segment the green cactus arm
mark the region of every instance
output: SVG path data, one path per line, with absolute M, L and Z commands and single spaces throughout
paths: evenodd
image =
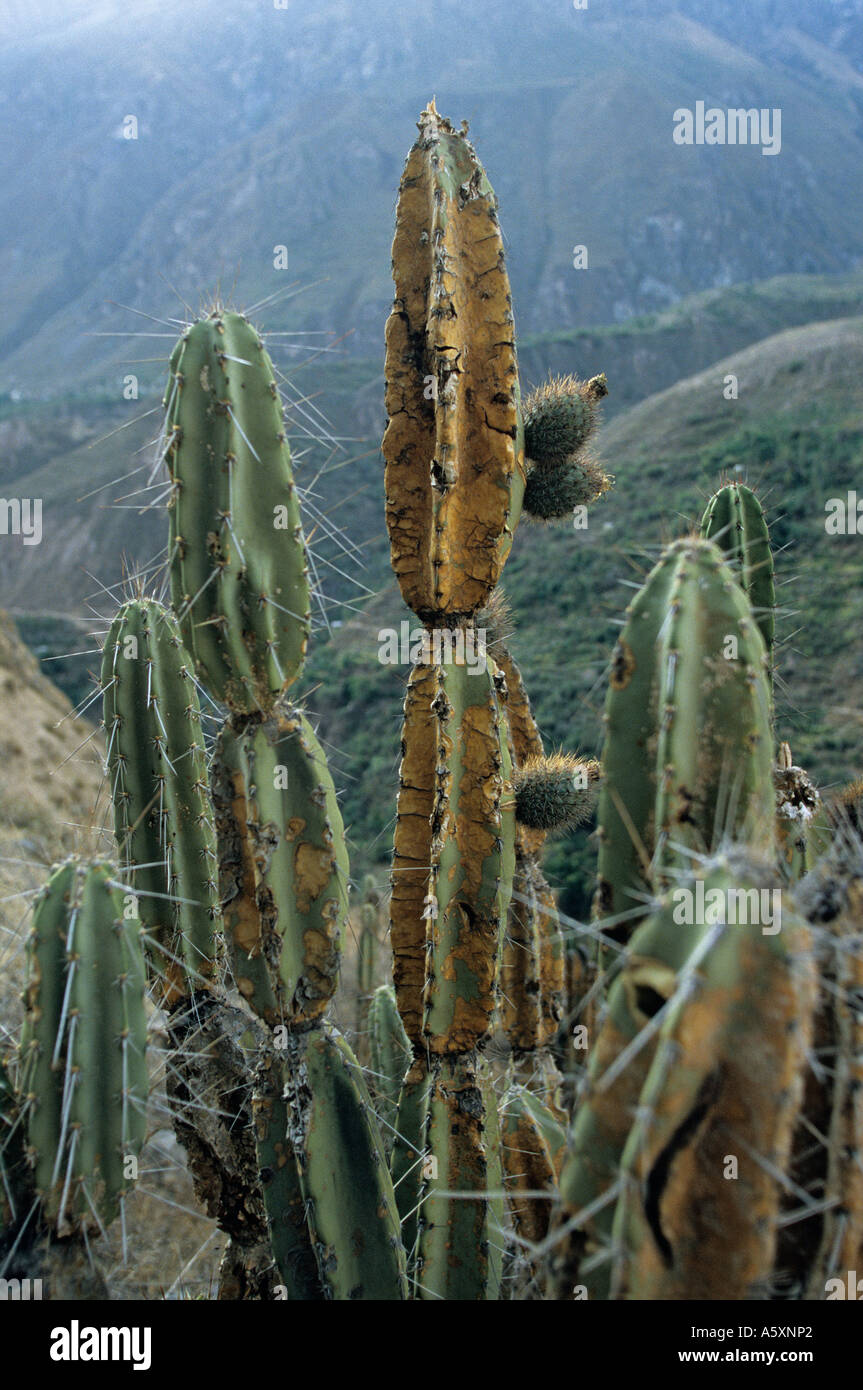
M 286 1097 L 290 1106 L 289 1135 L 297 1161 L 309 1228 L 322 1283 L 334 1299 L 401 1300 L 407 1296 L 404 1249 L 401 1242 L 398 1210 L 380 1136 L 359 1064 L 345 1040 L 325 1025 L 303 1034 L 290 1034 L 285 1056 Z
M 62 1234 L 113 1220 L 130 1185 L 127 1159 L 138 1156 L 146 1131 L 145 1106 L 148 1090 L 146 1059 L 145 973 L 138 920 L 124 916 L 125 895 L 105 864 L 71 860 L 54 870 L 36 904 L 28 947 L 25 1026 L 21 1038 L 21 1089 L 27 1103 L 27 1144 L 33 1158 L 36 1186 L 48 1217 Z
M 405 1078 L 412 1061 L 412 1049 L 398 1011 L 394 989 L 389 985 L 382 985 L 372 995 L 368 1016 L 372 1080 L 372 1087 L 377 1099 L 385 1150 L 390 1151 L 397 1117 L 398 1103 Z
M 772 653 L 775 633 L 775 589 L 773 556 L 765 514 L 757 495 L 744 483 L 734 482 L 721 487 L 709 500 L 701 522 L 701 537 L 716 542 L 749 600 L 769 657 Z
M 746 598 L 713 543 L 691 538 L 670 545 L 631 605 L 612 662 L 599 808 L 598 916 L 612 919 L 607 934 L 624 939 L 647 910 L 638 905 L 663 885 L 668 868 L 693 853 L 710 852 L 723 836 L 741 837 L 770 855 L 774 850 L 771 707 L 766 652 Z
M 189 659 L 174 616 L 153 599 L 137 598 L 124 604 L 113 619 L 103 651 L 101 676 L 108 773 L 114 812 L 115 837 L 131 890 L 138 898 L 138 912 L 148 938 L 150 953 L 167 1004 L 208 985 L 217 961 L 219 914 L 216 845 L 199 703 Z
M 268 711 L 296 677 L 303 662 L 310 622 L 308 571 L 297 496 L 273 367 L 259 334 L 242 315 L 218 308 L 186 329 L 171 358 L 171 381 L 165 399 L 170 446 L 166 456 L 174 488 L 169 506 L 171 594 L 199 675 L 212 695 L 239 712 Z

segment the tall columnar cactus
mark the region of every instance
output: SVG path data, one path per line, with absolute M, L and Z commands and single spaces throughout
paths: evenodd
M 169 386 L 165 398 L 169 446 L 166 457 L 174 488 L 169 506 L 171 596 L 198 674 L 212 695 L 239 712 L 268 711 L 301 668 L 309 630 L 310 606 L 306 554 L 275 372 L 260 335 L 243 316 L 219 307 L 186 329 L 171 357 Z
M 674 864 L 686 864 L 688 855 L 709 852 L 723 837 L 743 839 L 769 856 L 774 853 L 771 704 L 765 646 L 744 593 L 712 543 L 691 537 L 669 545 L 631 605 L 614 654 L 605 716 L 604 781 L 600 794 L 597 911 L 608 935 L 625 939 Z
M 55 869 L 36 903 L 28 946 L 25 1024 L 20 1047 L 20 1087 L 28 1150 L 34 1165 L 35 1185 L 48 1219 L 61 1235 L 109 1224 L 133 1183 L 136 1159 L 145 1138 L 148 1083 L 146 1061 L 145 974 L 138 919 L 127 915 L 127 897 L 106 863 L 70 860 Z
M 161 981 L 160 994 L 169 1003 L 209 984 L 216 964 L 219 909 L 217 853 L 199 702 L 190 659 L 183 644 L 175 616 L 154 600 L 140 597 L 124 603 L 112 622 L 103 651 L 101 677 L 107 760 L 118 852 L 131 892 L 135 894 L 155 970 Z

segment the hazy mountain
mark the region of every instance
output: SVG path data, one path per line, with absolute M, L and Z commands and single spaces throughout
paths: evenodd
M 389 257 L 395 192 L 418 112 L 432 94 L 455 120 L 466 117 L 500 198 L 520 330 L 540 332 L 613 322 L 665 308 L 692 291 L 793 272 L 836 272 L 858 263 L 863 202 L 863 79 L 854 67 L 863 28 L 860 3 L 710 3 L 700 0 L 591 0 L 586 11 L 546 0 L 437 0 L 432 4 L 384 0 L 289 0 L 284 10 L 262 0 L 200 0 L 178 7 L 138 0 L 55 6 L 6 5 L 2 23 L 0 165 L 5 195 L 0 216 L 0 362 L 6 387 L 51 398 L 98 383 L 116 392 L 132 358 L 144 376 L 160 338 L 88 337 L 103 332 L 171 332 L 110 305 L 112 299 L 163 318 L 184 312 L 166 280 L 194 307 L 219 279 L 245 306 L 295 283 L 315 287 L 264 314 L 268 326 L 351 332 L 349 351 L 378 356 L 391 292 Z M 782 110 L 782 152 L 771 159 L 752 147 L 679 147 L 672 140 L 674 109 L 697 102 Z M 573 247 L 588 247 L 589 270 L 573 269 Z M 273 247 L 288 247 L 288 271 L 273 269 Z M 128 116 L 137 120 L 137 139 L 124 139 Z

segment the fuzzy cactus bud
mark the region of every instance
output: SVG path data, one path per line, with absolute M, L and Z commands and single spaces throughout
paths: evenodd
M 597 786 L 602 771 L 596 760 L 584 760 L 568 754 L 558 754 L 548 758 L 535 757 L 528 760 L 516 773 L 513 780 L 516 802 L 516 816 L 518 823 L 531 829 L 548 830 L 578 827 L 588 819 L 594 809 Z

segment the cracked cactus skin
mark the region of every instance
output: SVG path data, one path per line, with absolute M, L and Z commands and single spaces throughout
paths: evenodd
M 420 1186 L 419 1251 L 417 1297 L 423 1300 L 494 1300 L 498 1298 L 502 1268 L 501 1249 L 503 1245 L 502 1196 L 503 1183 L 496 1095 L 475 1053 L 458 1057 L 445 1057 L 435 1063 L 428 1103 L 426 1145 L 431 1162 Z
M 337 985 L 342 937 L 348 913 L 347 891 L 349 868 L 342 818 L 325 755 L 304 713 L 285 703 L 266 717 L 229 719 L 219 736 L 213 770 L 213 788 L 222 872 L 223 919 L 234 976 L 239 991 L 265 1022 L 302 1026 L 320 1017 Z
M 757 495 L 744 483 L 729 483 L 719 489 L 709 501 L 702 518 L 701 534 L 704 539 L 715 541 L 748 597 L 768 654 L 772 654 L 775 631 L 775 606 L 774 563 L 765 514 Z
M 764 934 L 761 927 L 723 924 L 707 929 L 691 995 L 676 996 L 664 1021 L 621 1163 L 622 1192 L 615 1211 L 612 1238 L 620 1257 L 613 1267 L 611 1297 L 640 1300 L 742 1300 L 756 1295 L 770 1284 L 777 1239 L 777 1227 L 796 1118 L 802 1097 L 804 1068 L 811 1039 L 815 992 L 811 934 L 803 921 L 785 910 L 779 933 Z M 774 871 L 728 878 L 728 887 L 780 885 Z M 738 1160 L 736 1181 L 724 1178 L 729 1154 Z
M 289 1036 L 284 1069 L 285 1094 L 289 1109 L 288 1140 L 294 1153 L 320 1279 L 326 1297 L 341 1300 L 404 1300 L 407 1296 L 405 1258 L 394 1191 L 374 1113 L 359 1064 L 346 1041 L 326 1026 Z
M 775 851 L 771 702 L 766 650 L 745 595 L 713 543 L 690 537 L 669 546 L 628 609 L 626 622 L 615 649 L 605 715 L 606 735 L 602 761 L 604 778 L 599 800 L 599 856 L 596 916 L 625 919 L 604 928 L 608 935 L 623 940 L 648 911 L 638 903 L 662 888 L 673 865 L 688 862 L 688 854 L 711 852 L 722 838 L 741 838 L 769 858 Z
M 128 874 L 129 890 L 138 894 L 138 912 L 149 941 L 150 954 L 168 1004 L 209 984 L 218 954 L 216 931 L 220 914 L 217 853 L 199 702 L 190 660 L 174 616 L 153 599 L 137 598 L 124 604 L 113 619 L 103 651 L 101 678 L 108 773 L 114 812 L 114 827 L 120 860 Z
M 391 925 L 396 995 L 405 1029 L 414 1047 L 427 1046 L 434 1052 L 467 1052 L 488 1032 L 494 1010 L 503 921 L 508 907 L 515 864 L 514 805 L 510 787 L 511 763 L 502 711 L 500 674 L 491 660 L 479 674 L 462 665 L 418 664 L 412 671 L 406 696 L 393 871 Z
M 174 489 L 169 504 L 171 597 L 199 677 L 214 697 L 238 712 L 269 711 L 298 674 L 304 658 L 310 622 L 308 570 L 298 502 L 273 366 L 257 331 L 242 315 L 218 308 L 187 329 L 173 351 L 165 401 L 169 446 L 166 457 Z
M 423 1036 L 432 1052 L 467 1053 L 488 1035 L 495 1009 L 503 925 L 509 905 L 515 862 L 515 828 L 511 780 L 512 770 L 500 699 L 500 676 L 490 660 L 484 673 L 474 674 L 464 666 L 438 666 L 433 710 L 437 722 L 436 785 L 429 828 L 431 869 L 428 879 L 426 978 L 423 999 Z
M 423 619 L 473 613 L 492 591 L 509 550 L 520 511 L 525 479 L 513 313 L 495 195 L 468 139 L 436 112 L 433 101 L 419 119 L 419 137 L 409 154 L 401 182 L 392 257 L 396 299 L 386 329 L 386 405 L 388 422 L 384 438 L 386 509 L 393 567 L 406 603 Z
M 69 860 L 54 870 L 36 903 L 27 954 L 26 1015 L 20 1049 L 20 1087 L 26 1106 L 26 1141 L 34 1166 L 35 1185 L 44 1202 L 47 1217 L 61 1236 L 94 1229 L 113 1221 L 132 1182 L 126 1175 L 127 1160 L 140 1152 L 146 1133 L 145 1109 L 148 1092 L 146 1058 L 145 973 L 138 920 L 124 917 L 126 895 L 113 879 L 109 864 Z
M 635 934 L 610 996 L 607 1016 L 592 1051 L 586 1094 L 580 1106 L 561 1180 L 561 1194 L 567 1219 L 596 1204 L 574 1239 L 577 1266 L 569 1273 L 587 1286 L 590 1298 L 683 1299 L 741 1299 L 770 1275 L 782 1186 L 775 1173 L 788 1167 L 794 1118 L 801 1098 L 803 1069 L 811 1035 L 814 989 L 810 932 L 784 904 L 780 932 L 765 934 L 760 923 L 730 923 L 729 891 L 782 891 L 776 870 L 735 851 L 705 867 L 703 920 L 685 924 L 673 894 Z M 739 1161 L 738 1181 L 725 1179 L 724 1165 L 730 1153 Z M 612 1246 L 618 1255 L 589 1269 L 590 1257 Z M 752 1155 L 765 1155 L 774 1170 L 768 1173 Z

